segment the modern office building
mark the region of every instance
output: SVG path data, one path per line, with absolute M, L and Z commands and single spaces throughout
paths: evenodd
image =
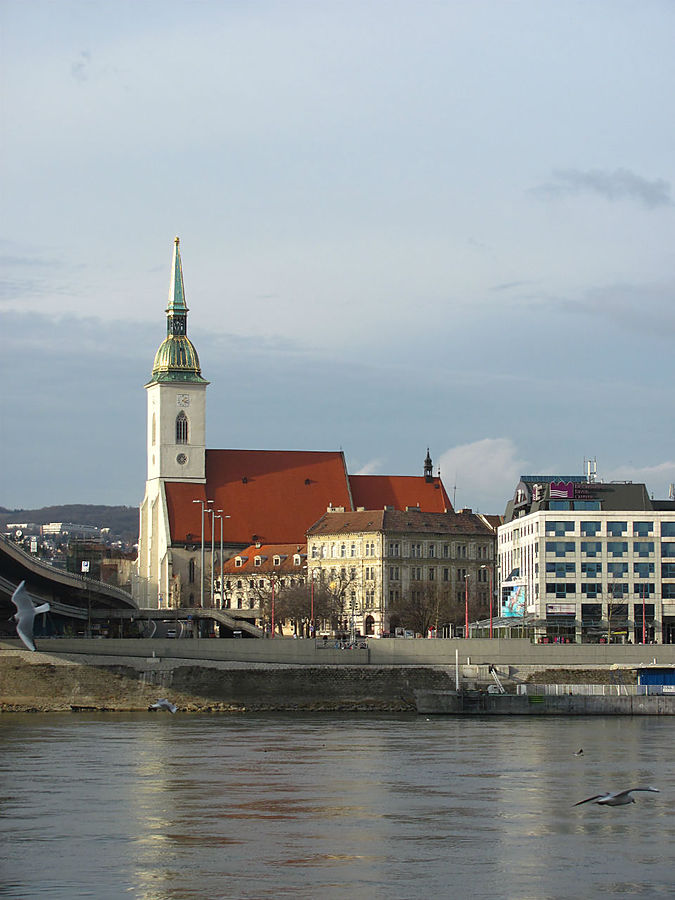
M 587 476 L 522 475 L 498 532 L 499 584 L 502 616 L 529 616 L 537 641 L 675 643 L 675 500 L 652 500 L 644 483 L 604 483 L 596 480 L 591 465 Z

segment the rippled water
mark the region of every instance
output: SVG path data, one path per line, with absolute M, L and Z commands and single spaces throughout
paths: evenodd
M 674 896 L 675 776 L 671 762 L 675 723 L 669 718 L 487 719 L 377 715 L 312 715 L 172 716 L 168 714 L 123 714 L 3 715 L 0 719 L 0 896 L 18 898 L 266 898 L 537 898 L 603 897 L 615 894 Z M 638 794 L 636 805 L 611 809 L 571 804 L 594 793 L 647 783 L 661 788 L 661 794 Z

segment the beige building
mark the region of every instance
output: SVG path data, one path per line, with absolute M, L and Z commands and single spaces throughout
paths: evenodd
M 489 611 L 490 593 L 494 588 L 495 530 L 486 518 L 468 511 L 438 513 L 422 511 L 418 506 L 401 510 L 392 509 L 346 511 L 342 508 L 330 508 L 307 533 L 307 560 L 309 577 L 318 583 L 341 586 L 345 591 L 344 625 L 358 634 L 375 637 L 390 633 L 402 617 L 400 611 L 412 605 L 425 608 L 435 630 L 462 619 L 467 608 L 472 621 Z

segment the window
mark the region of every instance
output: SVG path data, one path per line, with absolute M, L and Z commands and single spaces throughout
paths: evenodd
M 654 563 L 637 563 L 637 562 L 633 564 L 634 575 L 639 578 L 646 578 L 654 574 Z
M 279 555 L 275 555 L 273 558 L 273 565 L 276 566 L 280 566 L 281 562 L 281 559 Z
M 662 586 L 662 599 L 675 600 L 675 583 L 664 583 Z
M 428 546 L 428 558 L 434 558 L 435 556 L 435 544 L 431 543 Z
M 176 429 L 176 444 L 188 444 L 188 421 L 185 414 L 182 410 L 177 416 L 175 425 Z
M 608 556 L 617 557 L 626 555 L 628 551 L 628 546 L 627 542 L 613 541 L 608 541 L 607 546 L 607 550 Z
M 596 500 L 592 500 L 590 501 L 574 501 L 571 507 L 575 510 L 582 511 L 601 510 L 601 506 L 600 501 Z
M 346 555 L 346 544 L 342 543 L 340 546 L 340 557 L 345 559 Z
M 258 567 L 259 566 L 261 565 L 261 557 L 259 556 L 255 556 L 254 559 L 254 566 Z
M 549 503 L 549 509 L 555 511 L 565 511 L 569 510 L 571 505 L 569 500 L 550 500 Z
M 675 563 L 662 563 L 661 572 L 662 578 L 675 578 Z
M 156 443 L 156 416 L 154 411 L 152 416 L 151 437 L 151 441 L 153 447 Z
M 654 584 L 645 583 L 634 585 L 634 591 L 633 591 L 635 598 L 641 600 L 646 599 L 654 594 Z M 636 616 L 638 616 L 642 613 L 636 611 Z
M 598 521 L 582 521 L 580 527 L 582 536 L 595 536 L 600 534 L 601 523 Z
M 622 597 L 628 595 L 628 586 L 626 583 L 618 582 L 608 582 L 608 593 L 613 602 L 618 597 Z
M 575 546 L 574 542 L 556 541 L 546 541 L 546 553 L 553 553 L 558 557 L 565 556 L 568 552 L 573 554 Z M 583 551 L 583 543 L 582 545 L 582 553 Z
M 243 562 L 242 558 L 240 557 L 236 557 L 235 560 L 235 567 L 241 567 Z
M 616 578 L 627 577 L 628 571 L 628 563 L 622 563 L 608 562 L 607 567 L 608 576 L 611 578 Z
M 393 542 L 389 544 L 389 555 L 391 556 L 398 557 L 400 554 L 400 546 L 398 542 Z
M 188 579 L 189 583 L 194 583 L 195 579 L 195 560 L 190 558 L 188 569 Z
M 546 584 L 546 594 L 555 594 L 556 598 L 564 598 L 569 594 L 576 594 L 576 583 L 554 582 Z
M 389 599 L 390 605 L 398 601 L 400 597 L 400 592 L 396 589 L 391 589 L 389 592 Z
M 489 557 L 488 550 L 489 552 L 489 547 L 486 543 L 486 545 L 478 545 L 477 550 L 477 559 L 483 559 L 487 560 Z
M 400 581 L 400 571 L 398 566 L 393 566 L 389 568 L 389 577 L 391 581 Z
M 422 572 L 421 567 L 411 567 L 411 580 L 420 581 L 422 576 L 421 573 Z
M 574 522 L 568 521 L 557 521 L 551 520 L 546 522 L 545 529 L 545 534 L 563 537 L 570 533 L 574 533 Z
M 365 576 L 366 580 L 373 580 L 375 577 L 375 572 L 374 567 L 365 567 Z
M 457 571 L 457 579 L 458 581 L 462 579 L 464 579 L 467 574 L 467 570 L 464 568 L 458 568 Z
M 350 546 L 350 556 L 355 558 L 356 554 L 356 545 L 353 541 Z
M 590 598 L 596 598 L 602 595 L 602 583 L 582 583 L 582 594 Z
M 448 568 L 443 568 L 443 581 L 447 583 L 450 579 L 450 569 Z
M 664 558 L 675 558 L 675 542 L 663 542 L 661 548 L 661 556 Z
M 633 548 L 634 555 L 641 557 L 646 557 L 654 554 L 654 541 L 634 541 Z
M 422 554 L 422 545 L 419 543 L 411 543 L 411 556 L 414 558 L 421 558 Z
M 554 574 L 554 577 L 559 578 L 564 578 L 569 574 L 575 574 L 575 563 L 568 563 L 546 562 L 546 574 Z
M 582 575 L 593 578 L 602 576 L 602 570 L 603 568 L 602 563 L 598 563 L 582 562 L 581 567 Z
M 675 522 L 661 522 L 661 537 L 675 537 Z
M 450 554 L 450 545 L 448 544 L 444 544 L 443 547 L 443 557 L 445 558 L 449 558 Z
M 653 522 L 649 521 L 635 521 L 633 524 L 633 535 L 637 537 L 646 537 L 653 533 Z
M 435 579 L 435 568 L 433 567 L 429 567 L 428 572 L 428 580 L 430 581 L 434 581 Z
M 627 532 L 627 521 L 619 522 L 607 522 L 607 535 L 611 537 L 617 537 L 625 535 Z
M 459 558 L 467 558 L 467 549 L 466 545 L 462 544 L 461 545 L 457 545 L 456 550 L 456 556 Z

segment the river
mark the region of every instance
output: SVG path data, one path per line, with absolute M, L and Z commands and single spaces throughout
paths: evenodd
M 604 898 L 614 894 L 661 897 L 675 895 L 675 771 L 671 763 L 675 728 L 672 718 L 428 718 L 411 715 L 299 714 L 192 715 L 76 713 L 0 715 L 0 896 L 14 898 L 74 898 L 164 900 L 191 898 L 397 898 Z M 645 784 L 657 786 L 661 792 L 636 794 L 636 804 L 617 808 L 572 805 L 591 794 Z

